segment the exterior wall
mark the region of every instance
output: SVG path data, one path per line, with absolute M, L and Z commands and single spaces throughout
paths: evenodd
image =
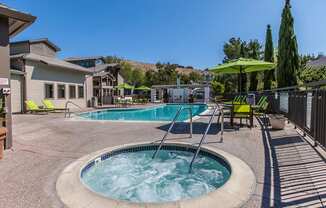
M 9 31 L 8 18 L 3 16 L 0 16 L 0 79 L 1 77 L 0 89 L 10 87 L 10 71 L 9 44 Z M 5 147 L 6 149 L 11 148 L 12 144 L 12 128 L 11 119 L 12 121 L 11 114 L 11 95 L 7 95 L 5 100 L 7 109 L 5 110 L 7 111 L 6 116 L 6 120 L 7 136 L 5 142 Z M 8 83 L 3 83 L 6 81 Z
M 22 111 L 23 95 L 22 90 L 22 84 L 23 76 L 21 75 L 11 74 L 11 78 L 10 82 L 11 86 L 11 100 L 12 112 L 15 113 L 21 113 Z
M 117 77 L 117 85 L 122 84 L 124 83 L 124 79 L 118 72 Z M 123 96 L 124 96 L 124 91 L 122 88 L 120 91 L 120 95 Z
M 10 45 L 10 55 L 14 55 L 24 53 L 29 53 L 30 51 L 29 44 L 27 40 L 26 42 L 22 42 L 13 44 Z
M 50 57 L 55 57 L 56 55 L 56 51 L 54 49 L 43 42 L 38 42 L 40 43 L 31 43 L 30 46 L 30 53 L 34 53 L 40 55 Z
M 11 59 L 10 62 L 10 69 L 18 70 L 19 71 L 23 71 L 24 62 L 23 59 L 19 58 L 14 58 L 16 59 Z
M 86 99 L 85 74 L 81 72 L 73 71 L 69 69 L 64 69 L 56 67 L 45 65 L 41 63 L 36 62 L 27 60 L 25 68 L 26 72 L 26 100 L 32 100 L 38 104 L 38 105 L 42 105 L 42 100 L 45 99 L 45 84 L 54 84 L 54 98 L 50 100 L 52 100 L 56 107 L 62 108 L 65 107 L 65 103 L 69 100 L 73 102 L 83 108 L 87 107 L 86 106 Z M 58 99 L 57 86 L 59 84 L 65 84 L 65 98 Z M 69 85 L 76 85 L 76 99 L 70 99 L 69 97 Z M 84 86 L 84 98 L 78 98 L 78 85 Z M 71 105 L 69 108 L 77 108 Z
M 86 98 L 87 106 L 91 106 L 93 94 L 93 76 L 88 75 L 87 77 L 86 75 Z

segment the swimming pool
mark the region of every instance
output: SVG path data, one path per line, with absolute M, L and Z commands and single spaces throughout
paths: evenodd
M 174 117 L 178 110 L 182 107 L 191 107 L 193 116 L 199 115 L 207 109 L 207 105 L 203 104 L 164 104 L 166 105 L 161 105 L 153 107 L 133 109 L 111 109 L 99 111 L 85 113 L 79 114 L 79 116 L 86 119 L 95 120 L 103 120 L 124 121 L 171 121 Z M 178 121 L 184 121 L 189 119 L 189 112 L 185 108 L 180 114 Z

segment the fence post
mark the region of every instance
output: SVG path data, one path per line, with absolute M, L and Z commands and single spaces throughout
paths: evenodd
M 314 92 L 315 96 L 314 94 L 315 104 L 314 102 L 315 107 L 314 110 L 315 108 L 314 115 L 314 146 L 316 147 L 318 146 L 317 139 L 317 112 L 318 108 L 317 110 L 318 106 L 319 88 L 315 88 Z

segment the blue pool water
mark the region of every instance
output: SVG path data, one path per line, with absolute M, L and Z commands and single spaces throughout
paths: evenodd
M 182 107 L 186 107 L 191 106 L 192 108 L 192 115 L 194 116 L 198 115 L 203 112 L 207 109 L 207 105 L 203 104 L 195 104 L 191 105 L 183 104 L 167 104 L 153 107 L 138 109 L 112 109 L 100 111 L 84 113 L 79 115 L 83 118 L 94 120 L 112 120 L 135 121 L 171 121 L 174 117 L 177 111 Z M 178 121 L 183 121 L 189 119 L 189 111 L 183 110 L 180 115 Z
M 140 203 L 155 203 L 170 202 L 197 197 L 208 193 L 215 190 L 223 185 L 230 178 L 230 171 L 225 162 L 209 156 L 200 154 L 196 160 L 191 173 L 189 173 L 189 165 L 194 153 L 180 150 L 161 150 L 155 159 L 151 159 L 155 150 L 142 150 L 134 152 L 126 152 L 117 154 L 110 157 L 101 162 L 96 164 L 82 172 L 81 181 L 92 190 L 104 196 L 118 200 Z

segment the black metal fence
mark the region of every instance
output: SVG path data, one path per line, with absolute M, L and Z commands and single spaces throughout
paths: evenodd
M 323 81 L 315 82 L 299 86 L 276 89 L 260 92 L 254 92 L 256 95 L 256 100 L 257 100 L 264 95 L 268 97 L 269 104 L 269 108 L 268 110 L 272 113 L 277 113 L 285 115 L 288 119 L 290 121 L 295 124 L 295 126 L 300 128 L 304 133 L 308 135 L 315 140 L 315 144 L 326 148 L 326 80 Z
M 261 95 L 263 94 L 267 95 L 270 102 L 270 106 L 269 110 L 273 112 L 280 113 L 284 114 L 288 119 L 298 127 L 315 140 L 316 145 L 318 144 L 325 148 L 326 148 L 326 89 L 322 87 L 326 86 L 326 79 L 325 81 L 310 83 L 305 85 L 299 86 L 273 90 L 260 93 Z

